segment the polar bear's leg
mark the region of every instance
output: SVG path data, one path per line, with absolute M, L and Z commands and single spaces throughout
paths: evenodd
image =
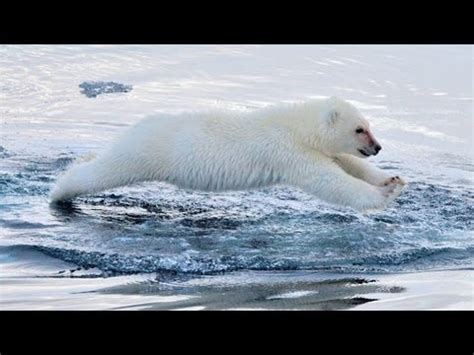
M 304 161 L 300 167 L 296 167 L 292 183 L 300 187 L 304 190 L 330 203 L 348 206 L 360 211 L 365 211 L 378 209 L 382 209 L 399 194 L 401 188 L 397 182 L 390 183 L 385 186 L 377 186 L 370 184 L 347 173 L 338 165 L 329 159 L 320 158 L 316 161 Z
M 335 158 L 335 162 L 345 171 L 349 174 L 357 178 L 365 181 L 370 184 L 378 186 L 382 186 L 393 176 L 374 166 L 365 160 L 360 158 L 355 157 L 347 154 L 340 154 Z M 397 177 L 402 185 L 405 184 L 403 180 Z
M 134 160 L 122 161 L 125 159 L 112 159 L 104 157 L 100 157 L 89 161 L 76 163 L 59 178 L 51 194 L 51 199 L 53 202 L 60 201 L 66 201 L 82 195 L 90 194 L 108 189 L 127 185 L 136 182 L 146 180 L 142 170 L 133 165 Z

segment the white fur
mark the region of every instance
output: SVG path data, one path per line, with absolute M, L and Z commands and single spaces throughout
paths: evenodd
M 358 125 L 368 129 L 368 123 L 353 105 L 336 98 L 326 100 L 312 100 L 306 103 L 275 107 L 248 114 L 217 111 L 176 115 L 162 115 L 145 119 L 129 130 L 109 149 L 95 159 L 77 164 L 60 177 L 51 196 L 53 201 L 69 200 L 77 196 L 143 181 L 155 180 L 168 182 L 183 188 L 214 191 L 247 189 L 276 184 L 294 185 L 328 202 L 352 207 L 359 210 L 380 209 L 400 193 L 403 183 L 385 183 L 389 176 L 361 159 L 362 155 L 358 151 L 364 144 L 354 132 Z

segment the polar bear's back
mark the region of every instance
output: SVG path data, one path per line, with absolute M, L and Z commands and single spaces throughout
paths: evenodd
M 108 153 L 104 161 L 111 161 L 121 156 L 123 161 L 134 161 L 138 163 L 147 179 L 166 181 L 183 188 L 213 191 L 263 186 L 278 181 L 278 174 L 270 163 L 269 149 L 265 145 L 266 136 L 258 137 L 261 131 L 253 127 L 260 122 L 253 122 L 250 117 L 215 111 L 203 113 L 189 113 L 178 115 L 161 115 L 147 118 L 138 124 L 121 137 Z M 130 169 L 135 169 L 132 162 Z M 120 165 L 114 162 L 114 166 Z

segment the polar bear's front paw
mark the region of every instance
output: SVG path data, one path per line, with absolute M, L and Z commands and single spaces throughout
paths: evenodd
M 391 177 L 383 181 L 380 185 L 380 186 L 384 186 L 397 185 L 397 184 L 402 186 L 406 185 L 405 181 L 401 178 L 398 176 L 393 176 L 395 177 Z
M 395 198 L 399 195 L 406 183 L 403 179 L 398 176 L 394 176 L 389 178 L 385 180 L 380 184 L 382 192 L 382 194 L 386 197 L 390 199 L 394 199 Z

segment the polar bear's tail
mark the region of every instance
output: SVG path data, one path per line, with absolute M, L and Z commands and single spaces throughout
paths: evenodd
M 110 163 L 107 159 L 101 158 L 95 158 L 88 157 L 83 161 L 75 164 L 61 176 L 59 178 L 50 196 L 52 202 L 67 201 L 79 196 L 98 192 L 107 189 L 126 185 L 137 180 L 134 176 L 131 176 L 120 169 L 121 165 L 116 165 L 112 168 Z

